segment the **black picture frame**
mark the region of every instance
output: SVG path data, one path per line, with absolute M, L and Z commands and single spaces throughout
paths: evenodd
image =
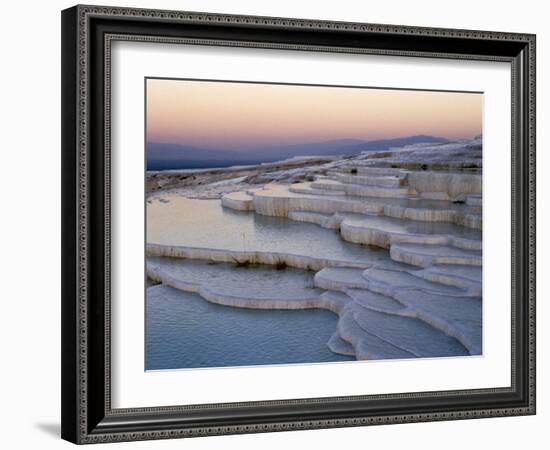
M 62 438 L 78 444 L 90 443 L 353 426 L 535 414 L 535 35 L 525 34 L 245 16 L 77 5 L 62 12 Z M 461 59 L 508 61 L 512 67 L 512 343 L 512 383 L 510 387 L 477 390 L 287 400 L 243 403 L 124 409 L 112 409 L 110 398 L 110 173 L 109 82 L 110 42 L 121 39 L 163 42 L 191 41 L 199 44 L 374 54 Z

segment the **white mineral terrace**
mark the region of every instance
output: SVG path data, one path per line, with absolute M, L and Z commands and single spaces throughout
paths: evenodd
M 184 197 L 188 191 L 157 192 L 148 199 L 147 275 L 149 279 L 183 291 L 196 293 L 209 302 L 240 308 L 269 309 L 326 308 L 339 316 L 338 324 L 327 345 L 334 352 L 362 359 L 377 359 L 477 355 L 482 354 L 482 217 L 481 138 L 440 145 L 417 145 L 380 152 L 365 152 L 355 157 L 336 160 L 313 166 L 293 167 L 287 178 L 279 168 L 272 178 L 269 172 L 261 172 L 261 180 L 248 181 L 241 173 L 234 192 L 220 191 L 216 176 L 211 180 L 212 192 L 222 200 L 190 200 Z

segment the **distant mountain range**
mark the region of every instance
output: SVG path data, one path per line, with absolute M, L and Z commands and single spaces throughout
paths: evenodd
M 177 144 L 161 143 L 147 143 L 147 170 L 157 170 L 218 167 L 225 167 L 236 165 L 256 164 L 281 160 L 299 156 L 355 155 L 365 150 L 385 150 L 389 148 L 421 143 L 441 143 L 450 142 L 446 138 L 423 135 L 417 135 L 402 138 L 375 140 L 341 139 L 315 143 L 299 144 L 248 149 L 245 151 L 202 148 Z

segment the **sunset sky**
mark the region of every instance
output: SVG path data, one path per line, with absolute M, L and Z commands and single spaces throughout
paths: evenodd
M 470 138 L 481 133 L 483 94 L 359 88 L 303 86 L 200 81 L 147 79 L 147 142 L 172 143 L 216 149 L 251 149 L 260 147 L 324 141 L 349 138 L 371 140 L 423 134 L 451 138 Z

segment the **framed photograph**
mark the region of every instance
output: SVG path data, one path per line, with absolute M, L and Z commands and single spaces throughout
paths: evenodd
M 62 437 L 78 444 L 535 414 L 535 35 L 90 6 L 76 6 L 62 12 L 62 224 Z

